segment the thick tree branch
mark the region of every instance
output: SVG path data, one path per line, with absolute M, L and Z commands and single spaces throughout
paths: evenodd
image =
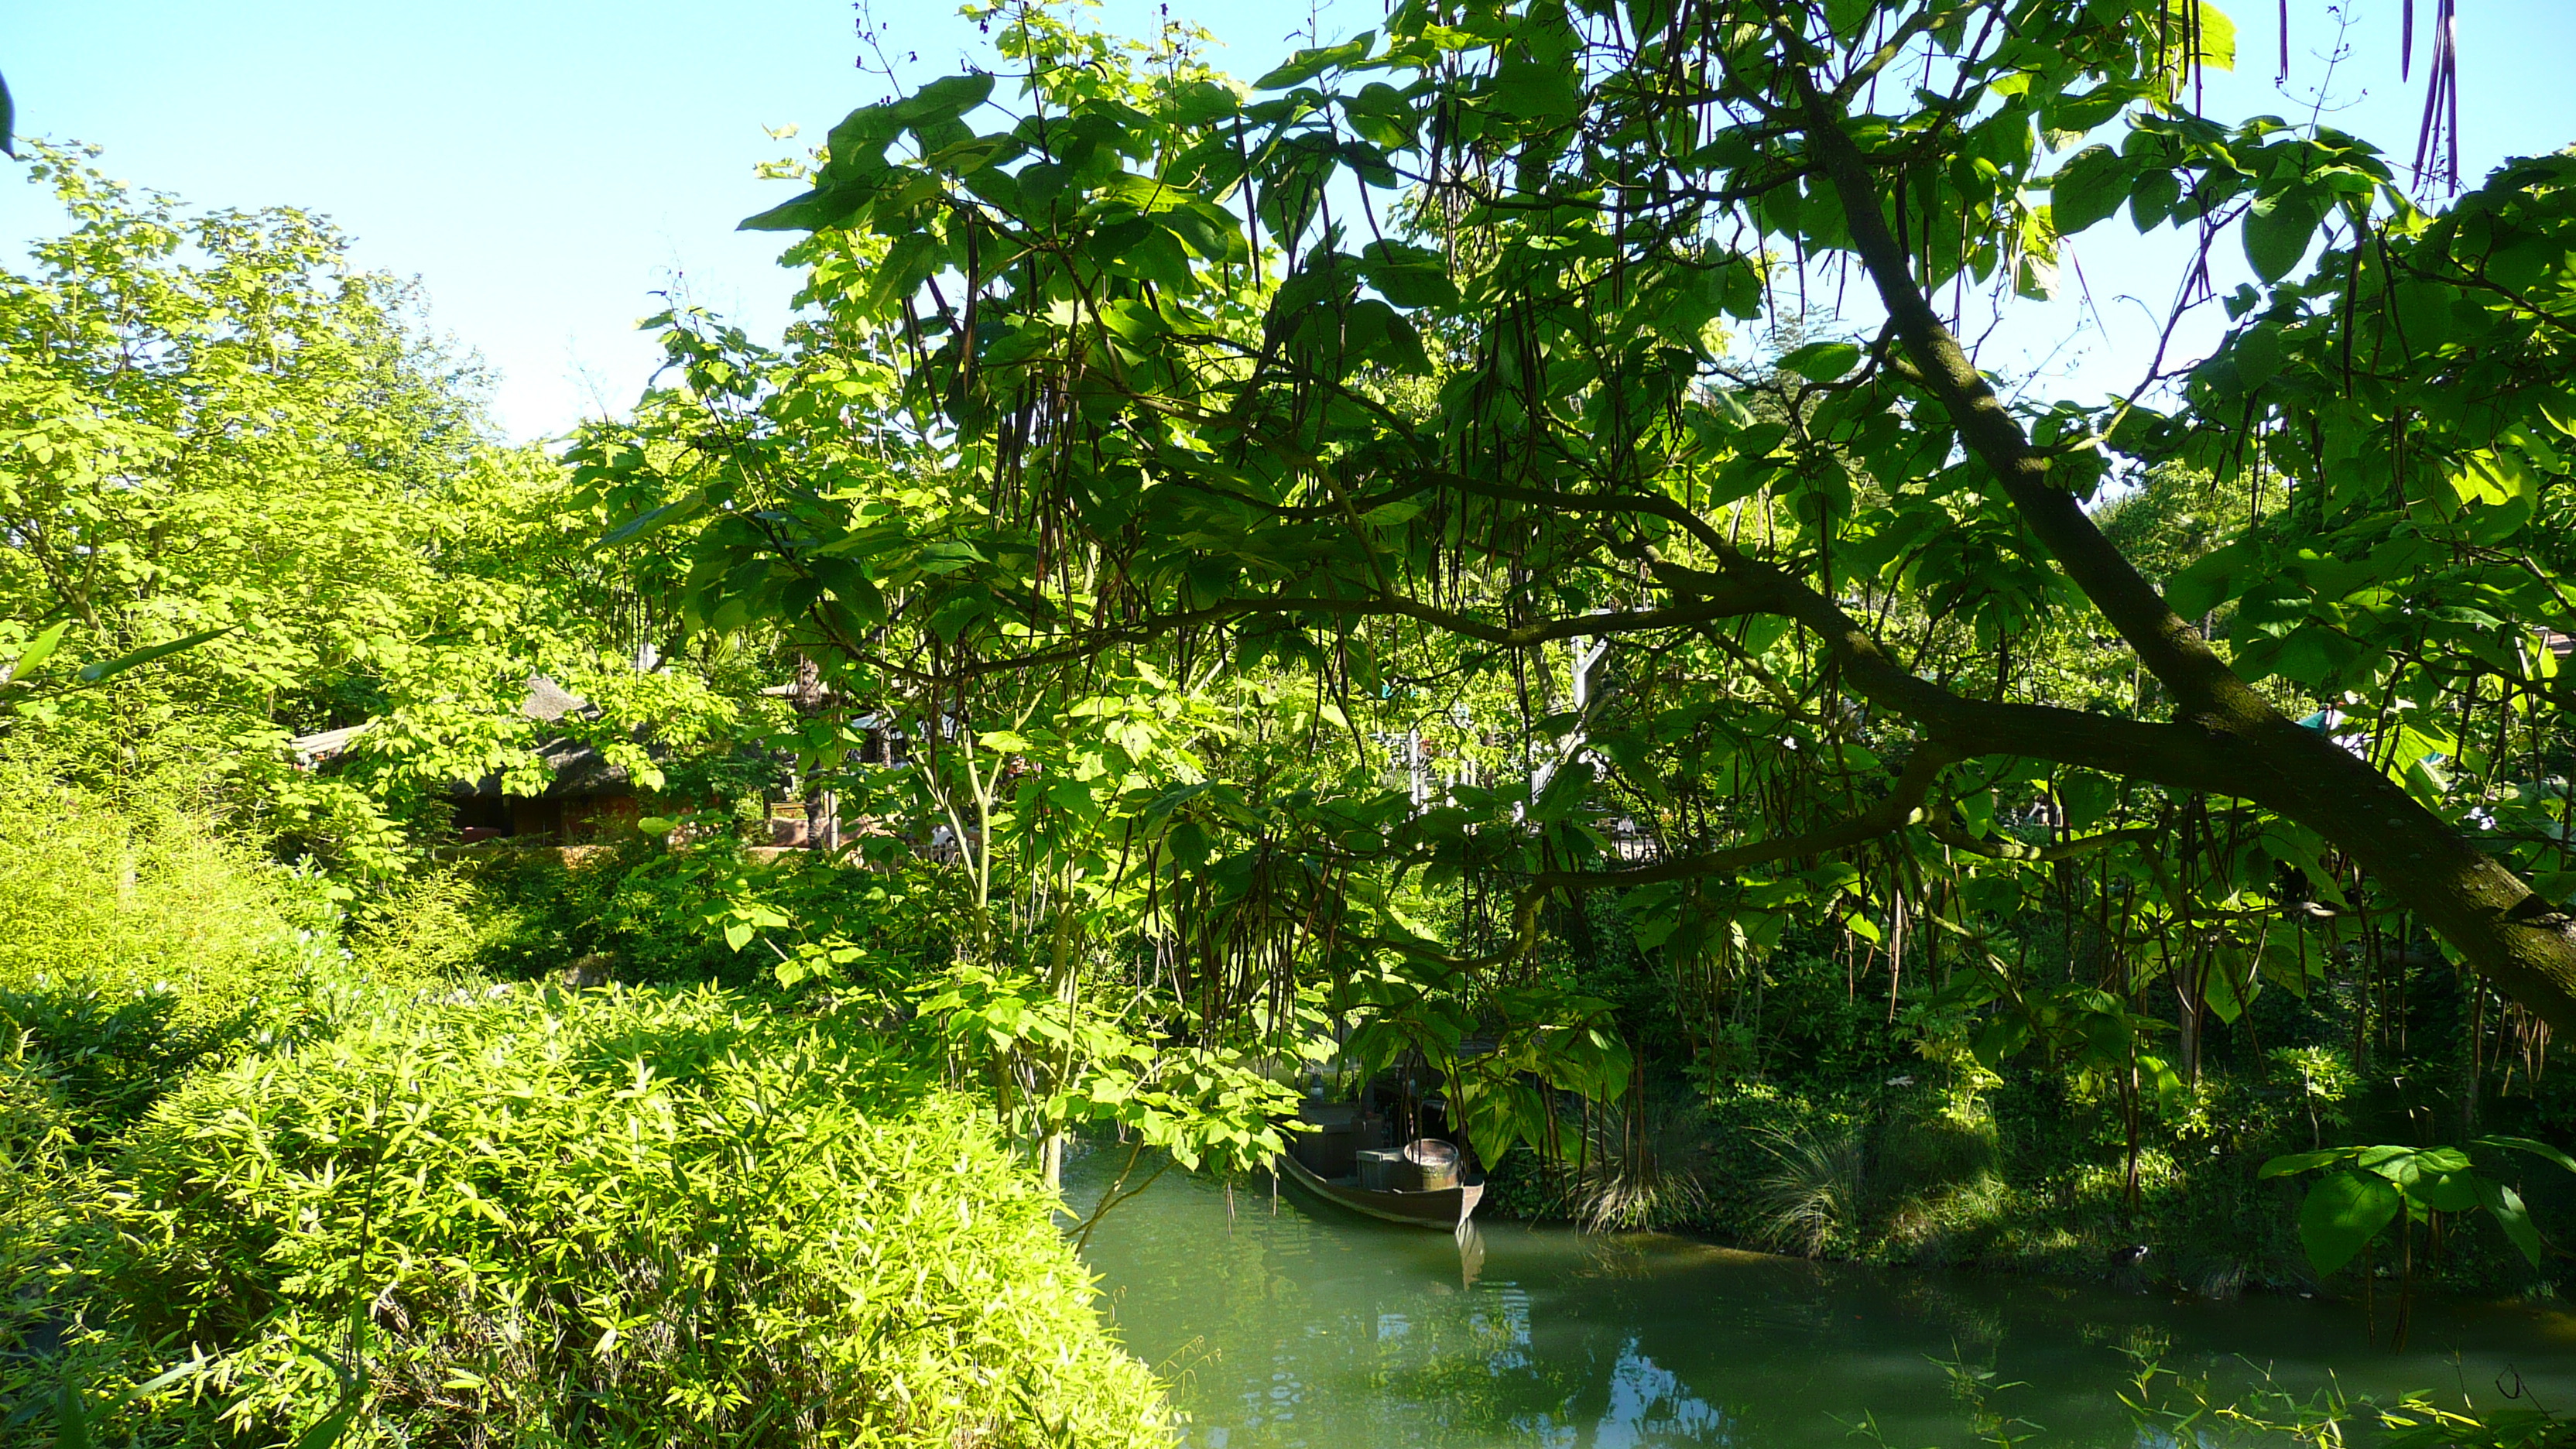
M 2522 881 L 2369 764 L 2283 717 L 2225 663 L 2101 533 L 2073 495 L 2052 482 L 2049 457 L 2035 448 L 1927 300 L 1888 225 L 1868 162 L 1842 128 L 1842 116 L 1793 60 L 1787 76 L 1805 106 L 1809 154 L 1842 203 L 1854 247 L 1923 379 L 2041 542 L 2181 705 L 2189 725 L 2209 732 L 2197 750 L 2219 790 L 2266 806 L 2330 839 L 2512 997 L 2562 1030 L 2576 1030 L 2576 925 L 2537 898 Z M 2094 767 L 2159 779 L 2153 767 L 2117 762 Z
M 1877 180 L 1841 125 L 1841 117 L 1803 70 L 1791 70 L 1807 108 L 1809 152 L 1842 203 L 1854 246 L 1916 370 L 1959 428 L 1961 439 L 1988 467 L 2025 521 L 2143 662 L 2188 710 L 2224 727 L 2247 728 L 2278 716 L 2165 601 L 2094 523 L 2076 498 L 2050 478 L 2051 459 L 2033 445 L 1914 280 L 1910 262 L 1884 217 Z

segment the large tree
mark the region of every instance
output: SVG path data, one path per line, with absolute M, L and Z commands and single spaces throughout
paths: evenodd
M 2156 846 L 2159 833 L 2239 843 L 2222 915 L 2334 915 L 2356 882 L 2413 913 L 2507 994 L 2560 1027 L 2576 1026 L 2576 921 L 2524 881 L 2565 807 L 2546 779 L 2556 637 L 2576 630 L 2558 579 L 2570 397 L 2570 162 L 2520 163 L 2437 216 L 2417 210 L 2371 146 L 2327 127 L 2198 115 L 2194 74 L 2223 58 L 2223 18 L 2197 0 L 1657 0 L 1406 3 L 1377 31 L 1300 54 L 1247 91 L 1204 69 L 1183 36 L 1138 70 L 1040 8 L 986 14 L 1024 82 L 1008 107 L 977 74 L 852 112 L 817 156 L 809 192 L 746 224 L 803 231 L 825 346 L 740 397 L 739 426 L 690 432 L 698 463 L 600 447 L 590 461 L 637 531 L 687 526 L 698 615 L 784 618 L 839 659 L 929 688 L 1139 648 L 1311 664 L 1366 699 L 1421 699 L 1427 721 L 1474 678 L 1532 679 L 1552 754 L 1510 788 L 1467 790 L 1388 825 L 1388 856 L 1507 884 L 1518 937 L 1549 898 L 1608 887 L 1703 925 L 1834 898 L 1848 878 L 1813 863 L 1857 846 L 2043 860 Z M 2236 330 L 2206 363 L 2141 360 L 2136 392 L 2097 404 L 2002 396 L 1962 333 L 2050 289 L 2063 246 L 2120 213 L 2197 259 L 2237 246 L 2259 281 L 2224 300 Z M 2155 468 L 2282 503 L 2168 582 L 2182 611 L 2099 526 L 2098 505 Z M 945 493 L 915 513 L 797 470 L 782 438 L 830 430 L 896 442 Z M 2017 840 L 1992 825 L 1996 784 L 2041 780 L 2049 838 Z M 2091 787 L 2194 803 L 2087 833 Z M 1599 688 L 1555 661 L 1581 641 L 1611 641 Z M 1758 364 L 1728 338 L 1738 325 L 1797 344 Z M 1644 837 L 1612 855 L 1606 813 L 1644 820 Z M 1318 853 L 1366 854 L 1347 832 L 1321 831 Z M 704 354 L 691 383 L 732 386 Z M 2222 300 L 2185 286 L 2177 313 Z
M 716 706 L 691 674 L 638 672 L 634 647 L 651 636 L 630 584 L 587 558 L 597 521 L 571 503 L 562 469 L 535 449 L 504 446 L 483 421 L 479 368 L 427 332 L 415 290 L 349 264 L 346 238 L 325 219 L 293 208 L 201 211 L 106 178 L 85 152 L 32 142 L 28 180 L 51 188 L 67 215 L 63 233 L 38 241 L 28 274 L 0 273 L 0 725 L 80 774 L 222 776 L 279 830 L 372 869 L 402 855 L 401 807 L 451 779 L 533 766 L 538 724 L 520 711 L 531 672 L 551 672 L 611 708 L 595 731 L 633 767 L 651 768 L 629 730 L 653 719 L 672 737 Z M 364 724 L 352 767 L 326 778 L 293 771 L 283 745 L 291 733 Z

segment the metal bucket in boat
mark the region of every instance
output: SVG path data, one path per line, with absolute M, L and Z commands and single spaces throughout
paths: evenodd
M 1441 1140 L 1425 1138 L 1409 1143 L 1401 1152 L 1403 1167 L 1398 1176 L 1398 1187 L 1408 1191 L 1438 1191 L 1458 1186 L 1461 1179 L 1460 1153 L 1454 1145 Z

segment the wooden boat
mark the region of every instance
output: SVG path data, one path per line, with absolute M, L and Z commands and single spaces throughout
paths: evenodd
M 1391 1222 L 1454 1231 L 1467 1224 L 1481 1198 L 1484 1184 L 1481 1178 L 1446 1188 L 1423 1191 L 1372 1190 L 1360 1187 L 1356 1177 L 1326 1179 L 1302 1162 L 1293 1151 L 1281 1153 L 1276 1159 L 1285 1176 L 1316 1196 L 1351 1210 Z

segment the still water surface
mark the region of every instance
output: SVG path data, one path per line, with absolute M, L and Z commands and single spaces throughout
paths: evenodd
M 2488 1404 L 2517 1382 L 2561 1414 L 2576 1410 L 2576 1314 L 2555 1305 L 2421 1305 L 2409 1353 L 2371 1347 L 2357 1306 L 2256 1295 L 2221 1301 L 1978 1275 L 1880 1270 L 1764 1257 L 1665 1235 L 1590 1235 L 1508 1222 L 1484 1223 L 1469 1246 L 1435 1231 L 1378 1224 L 1297 1193 L 1237 1192 L 1231 1216 L 1222 1187 L 1172 1172 L 1106 1217 L 1084 1251 L 1127 1346 L 1175 1382 L 1191 1445 L 1208 1449 L 1484 1449 L 1488 1446 L 1600 1449 L 1722 1444 L 1757 1449 L 1851 1446 L 1850 1427 L 1866 1409 L 1896 1446 L 1967 1445 L 1972 1439 L 1940 1359 L 1985 1367 L 2020 1386 L 1995 1395 L 1996 1409 L 2042 1427 L 2036 1444 L 2129 1446 L 2143 1441 L 2114 1396 L 2130 1372 L 2120 1345 L 2162 1339 L 2168 1366 L 2249 1385 L 2261 1367 L 2302 1393 L 2336 1380 L 2352 1394 L 2464 1388 Z M 1067 1199 L 1086 1209 L 1117 1164 L 1104 1152 L 1069 1164 Z

